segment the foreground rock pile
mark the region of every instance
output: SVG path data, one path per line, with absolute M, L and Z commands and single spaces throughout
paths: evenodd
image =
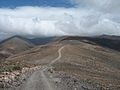
M 21 85 L 23 81 L 27 79 L 25 78 L 27 78 L 35 71 L 41 68 L 38 66 L 30 68 L 24 68 L 20 71 L 6 72 L 2 72 L 0 75 L 0 88 L 5 88 L 16 87 L 20 85 L 20 83 Z

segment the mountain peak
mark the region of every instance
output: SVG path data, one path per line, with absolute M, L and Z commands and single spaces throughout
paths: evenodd
M 2 53 L 3 51 L 8 52 L 14 54 L 20 53 L 22 51 L 28 50 L 29 49 L 35 46 L 33 45 L 35 44 L 33 44 L 25 38 L 20 36 L 15 36 L 11 37 L 5 40 L 0 43 L 0 49 Z

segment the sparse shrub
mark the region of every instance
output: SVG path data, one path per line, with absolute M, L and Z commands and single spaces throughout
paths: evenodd
M 49 69 L 47 70 L 51 73 L 53 73 L 53 69 Z
M 2 83 L 0 83 L 0 88 L 4 88 L 4 84 Z
M 0 69 L 0 73 L 4 72 L 4 70 L 2 69 Z
M 20 66 L 15 66 L 11 69 L 14 70 L 22 70 L 22 67 Z

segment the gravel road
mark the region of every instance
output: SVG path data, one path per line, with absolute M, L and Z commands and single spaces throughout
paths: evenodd
M 51 78 L 51 76 L 47 74 L 47 70 L 50 69 L 51 65 L 53 64 L 62 57 L 62 56 L 61 52 L 64 47 L 61 47 L 58 51 L 58 57 L 55 59 L 49 64 L 44 66 L 39 70 L 35 71 L 28 79 L 25 83 L 24 81 L 24 85 L 23 83 L 19 88 L 16 88 L 16 90 L 62 90 L 57 87 L 56 86 L 54 83 L 55 82 L 54 78 Z
M 87 83 L 79 81 L 78 79 L 72 76 L 64 74 L 58 73 L 52 73 L 48 70 L 51 70 L 52 63 L 53 64 L 59 60 L 62 56 L 62 53 L 61 53 L 64 48 L 65 47 L 61 47 L 58 51 L 58 57 L 52 61 L 52 62 L 47 65 L 42 66 L 42 68 L 33 72 L 29 78 L 18 87 L 16 87 L 13 89 L 14 88 L 10 89 L 1 89 L 4 90 L 104 90 L 106 89 L 101 89 L 101 87 L 97 87 Z

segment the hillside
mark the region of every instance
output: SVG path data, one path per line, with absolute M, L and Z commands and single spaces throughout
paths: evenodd
M 30 38 L 26 38 L 22 36 L 16 36 L 18 35 L 11 37 L 0 42 L 0 59 L 3 59 L 15 54 L 17 54 L 30 49 L 36 46 L 41 45 L 43 45 L 51 42 L 57 37 L 49 37 L 35 38 L 37 37 L 33 38 L 29 39 Z
M 34 44 L 30 43 L 32 42 L 26 41 L 28 40 L 24 38 L 19 36 L 14 36 L 5 40 L 0 43 L 0 54 L 2 55 L 3 53 L 3 57 L 5 55 L 9 56 L 10 55 L 19 53 L 34 47 Z
M 19 65 L 27 66 L 36 65 L 45 65 L 49 63 L 59 55 L 56 53 L 63 45 L 64 47 L 64 48 L 61 52 L 62 56 L 59 61 L 58 61 L 53 65 L 53 69 L 58 72 L 63 72 L 67 74 L 75 76 L 84 82 L 91 83 L 94 85 L 100 85 L 107 88 L 107 87 L 114 90 L 119 90 L 120 84 L 120 52 L 107 46 L 104 46 L 98 43 L 97 43 L 90 38 L 74 36 L 66 36 L 58 39 L 54 42 L 50 44 L 36 47 L 32 49 L 16 55 L 12 56 L 7 59 L 7 63 L 16 65 L 15 64 L 16 62 L 20 64 Z M 99 39 L 100 38 L 97 38 L 97 42 Z
M 97 84 L 100 85 L 98 84 L 111 88 L 116 87 L 114 88 L 119 87 L 120 80 L 119 75 L 120 77 L 120 53 L 116 51 L 109 49 L 107 49 L 98 45 L 94 45 L 83 43 L 85 42 L 70 41 L 65 41 L 61 43 L 70 43 L 72 44 L 67 44 L 65 45 L 65 49 L 63 51 L 63 56 L 60 60 L 59 62 L 54 65 L 55 66 L 55 70 L 60 71 L 62 71 L 72 75 L 74 75 L 82 80 L 86 82 Z M 74 42 L 74 44 L 72 43 Z M 76 42 L 76 46 L 75 44 Z M 115 90 L 117 90 L 116 88 Z

